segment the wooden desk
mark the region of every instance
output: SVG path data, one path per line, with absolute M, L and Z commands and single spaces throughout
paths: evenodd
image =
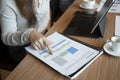
M 67 80 L 69 79 L 65 77 L 60 74 L 36 58 L 29 54 L 22 60 L 22 61 L 11 73 L 6 79 L 7 80 Z M 115 57 L 111 56 L 104 52 L 104 54 L 102 55 L 95 61 L 85 70 L 78 76 L 77 80 L 120 80 L 120 59 L 119 57 Z M 76 39 L 80 40 L 93 45 L 99 48 L 103 48 L 103 46 L 107 39 L 108 39 L 114 35 L 114 28 L 115 24 L 114 19 L 115 21 L 115 15 L 117 14 L 112 14 L 110 13 L 107 15 L 108 17 L 106 28 L 105 34 L 104 38 L 95 39 L 93 38 L 80 37 L 70 36 Z M 80 8 L 79 7 L 80 0 L 75 0 L 74 2 L 68 9 L 59 19 L 48 32 L 46 35 L 46 36 L 54 32 L 55 31 L 62 32 L 67 26 L 71 20 L 75 11 Z M 119 15 L 118 13 L 117 15 Z

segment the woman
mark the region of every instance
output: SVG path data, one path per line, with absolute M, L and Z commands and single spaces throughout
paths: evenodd
M 45 32 L 50 20 L 50 0 L 1 0 L 1 38 L 4 44 L 10 47 L 8 49 L 12 57 L 17 61 L 21 61 L 26 54 L 25 53 L 24 47 L 29 44 L 31 44 L 32 45 L 34 49 L 45 49 L 47 45 L 48 47 L 49 45 L 48 41 L 49 42 L 42 34 Z M 47 41 L 47 43 L 43 42 L 46 41 Z

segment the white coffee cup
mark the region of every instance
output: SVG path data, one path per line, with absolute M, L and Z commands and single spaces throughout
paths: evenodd
M 82 2 L 82 6 L 86 7 L 87 8 L 93 8 L 94 7 L 96 2 L 94 1 L 96 0 L 83 0 Z
M 113 51 L 118 52 L 120 52 L 120 36 L 113 36 L 110 41 L 111 41 L 112 45 L 112 47 Z

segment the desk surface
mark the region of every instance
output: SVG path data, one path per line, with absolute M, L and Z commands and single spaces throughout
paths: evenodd
M 65 77 L 60 74 L 45 64 L 41 61 L 29 54 L 27 54 L 27 55 L 20 63 L 11 73 L 6 79 L 7 80 L 67 80 L 69 79 Z M 96 60 L 86 69 L 77 77 L 77 80 L 120 80 L 120 59 L 119 57 L 115 57 L 111 56 L 104 52 L 104 54 L 103 54 Z M 101 38 L 97 39 L 84 37 L 70 36 L 76 39 L 80 40 L 93 45 L 99 48 L 103 48 L 103 46 L 107 39 L 108 39 L 114 35 L 115 20 L 115 16 L 120 14 L 107 13 L 108 18 L 106 28 L 105 34 L 103 38 Z M 46 35 L 47 36 L 55 31 L 62 32 L 64 31 L 65 27 L 67 27 L 67 26 L 71 20 L 75 11 L 78 9 L 79 9 L 79 5 L 81 0 L 75 0 L 71 6 L 68 9 L 57 21 L 48 32 Z

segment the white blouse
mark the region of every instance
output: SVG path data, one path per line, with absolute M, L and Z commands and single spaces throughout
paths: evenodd
M 14 46 L 21 46 L 29 43 L 30 42 L 29 40 L 29 36 L 30 32 L 34 29 L 32 28 L 36 28 L 39 32 L 43 32 L 46 28 L 49 22 L 50 18 L 50 0 L 39 0 L 39 6 L 40 7 L 36 6 L 36 14 L 38 22 L 35 26 L 30 27 L 28 26 L 26 18 L 23 17 L 20 13 L 14 1 L 15 0 L 2 0 L 1 3 L 1 28 L 2 36 L 1 34 L 3 42 L 7 45 Z

